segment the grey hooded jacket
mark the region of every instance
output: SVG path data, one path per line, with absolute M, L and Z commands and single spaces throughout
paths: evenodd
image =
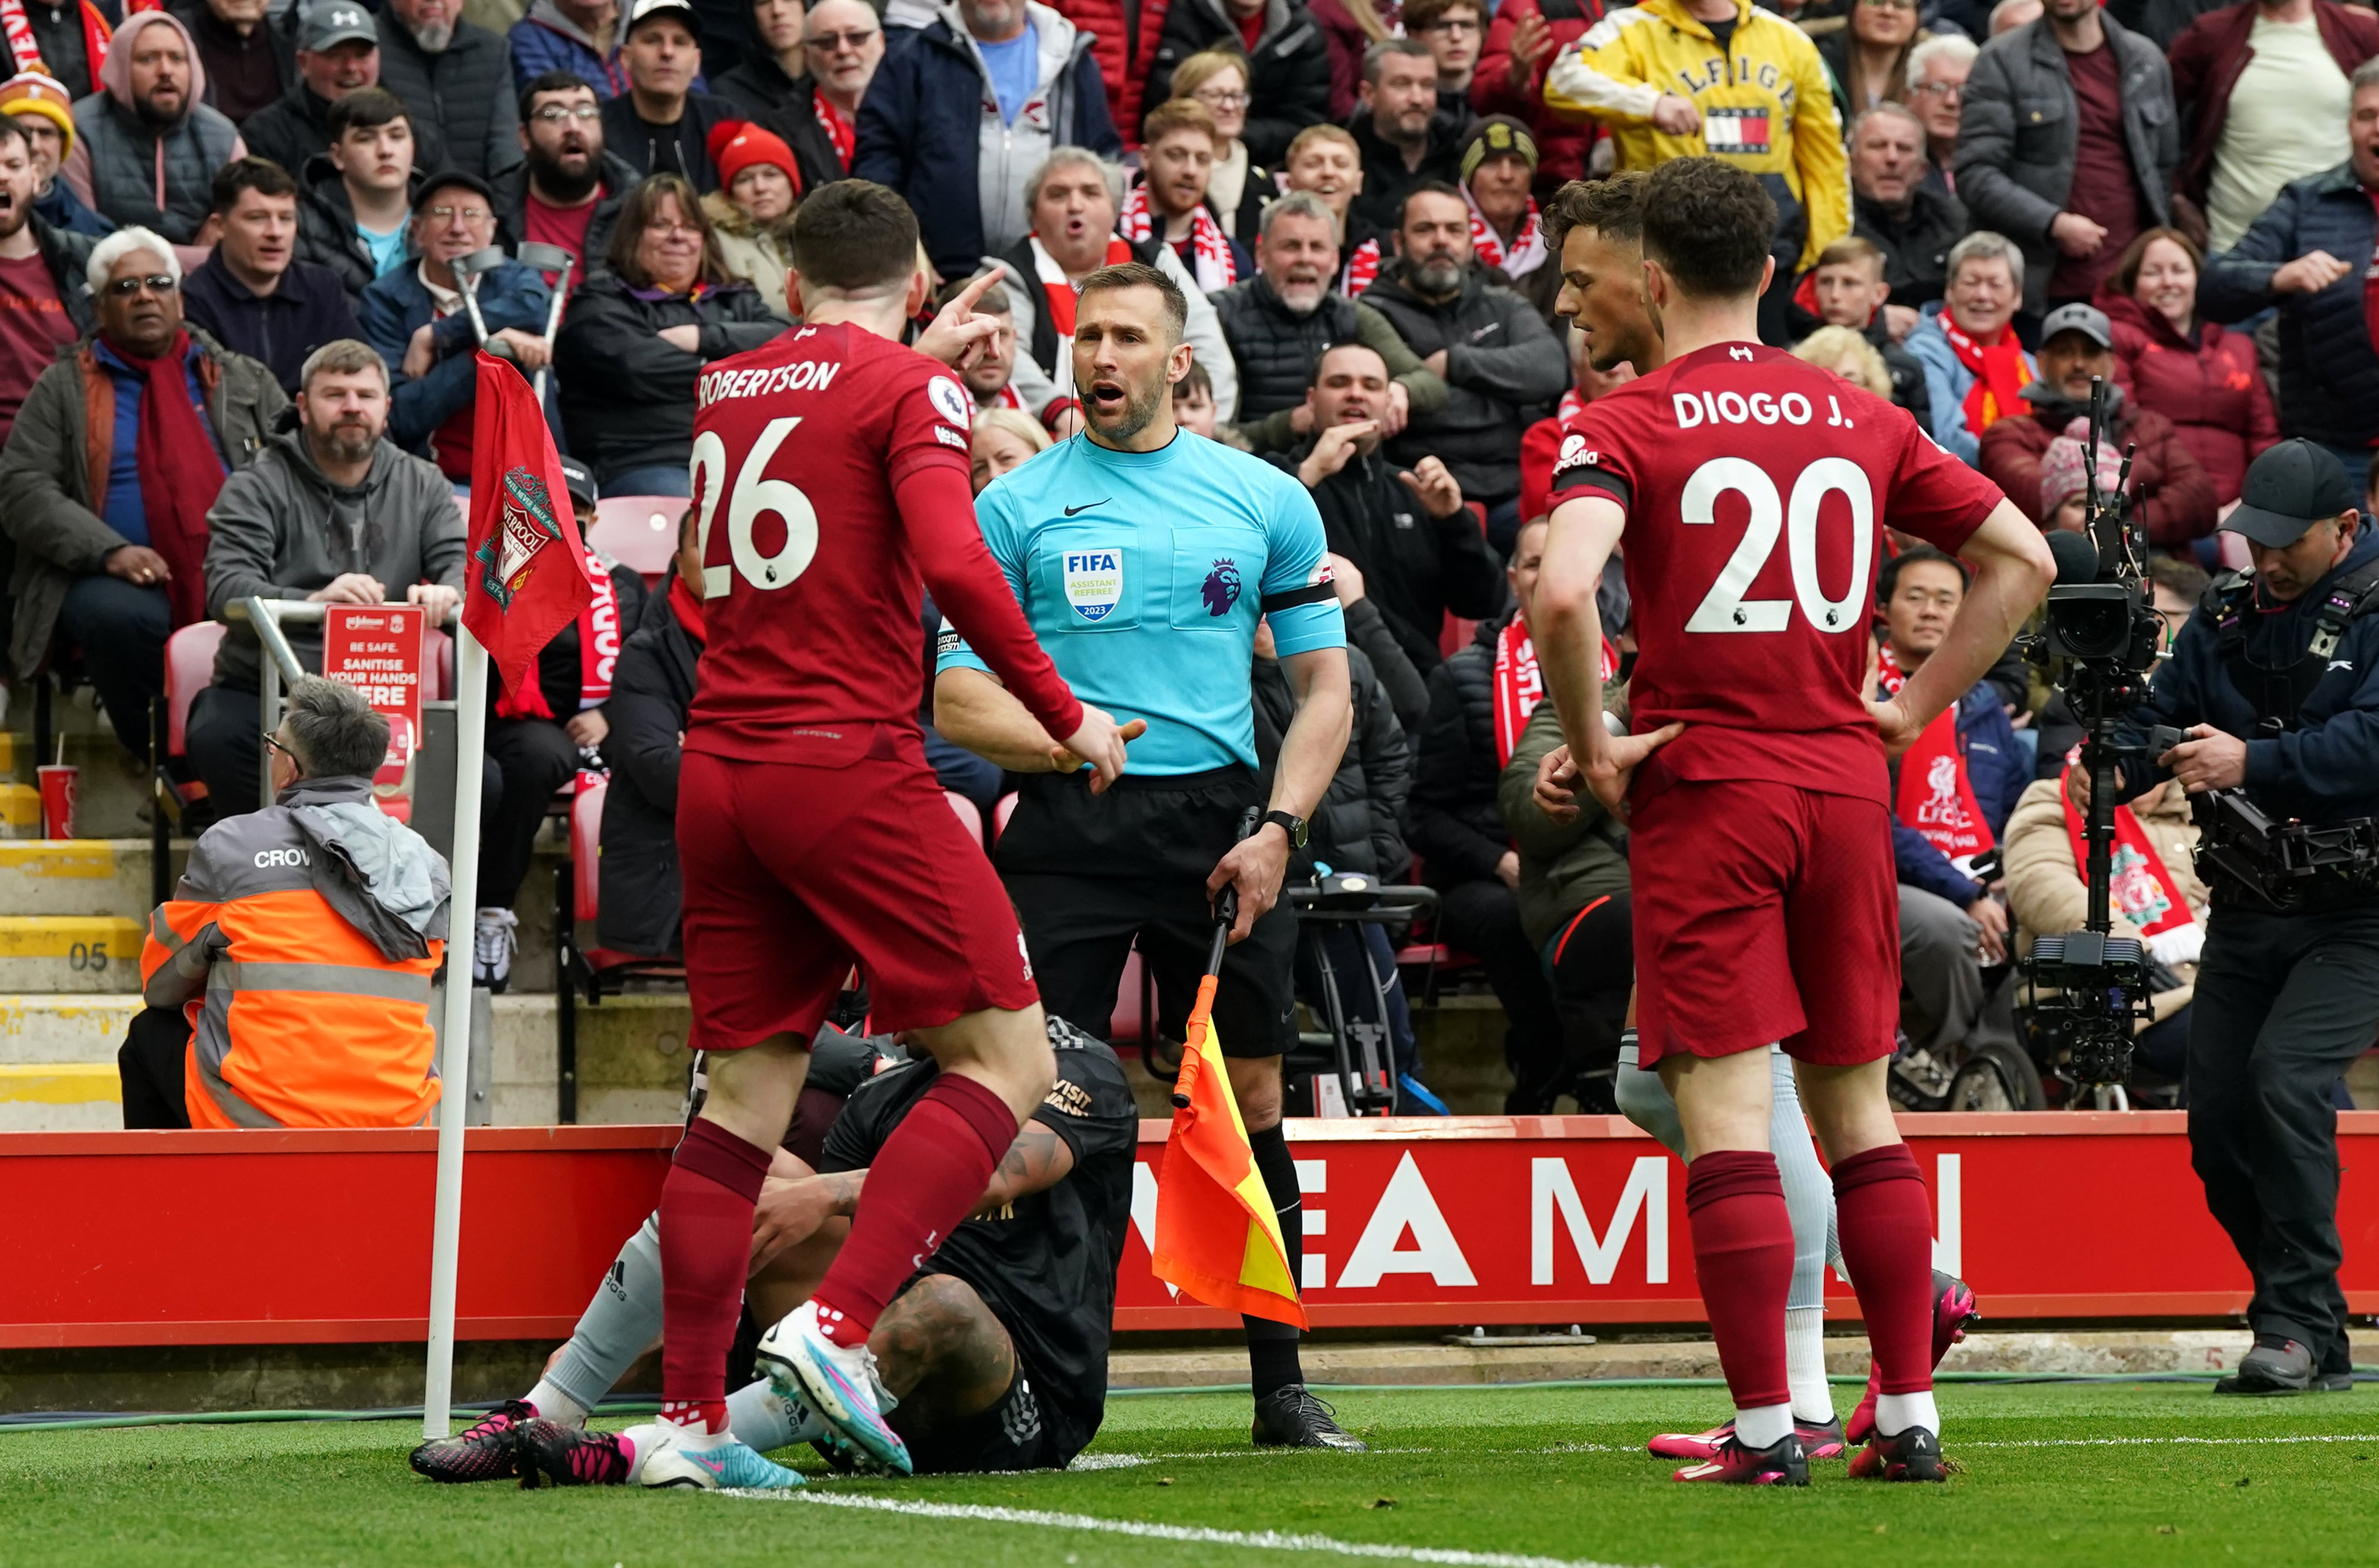
M 211 535 L 206 559 L 208 609 L 220 620 L 230 603 L 250 596 L 302 600 L 344 573 L 365 573 L 380 582 L 392 600 L 416 583 L 432 582 L 461 590 L 466 552 L 465 520 L 447 480 L 435 466 L 381 440 L 363 484 L 353 488 L 335 485 L 314 464 L 302 429 L 274 436 L 251 466 L 227 479 L 209 517 Z M 260 645 L 246 623 L 235 622 L 220 646 L 213 676 L 216 683 L 252 690 L 259 684 Z M 320 669 L 320 627 L 291 626 L 287 631 L 293 650 L 309 671 Z

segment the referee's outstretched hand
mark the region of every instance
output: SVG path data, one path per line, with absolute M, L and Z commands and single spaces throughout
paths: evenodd
M 1093 794 L 1104 793 L 1125 771 L 1127 743 L 1146 732 L 1146 721 L 1136 718 L 1118 728 L 1108 713 L 1084 703 L 1082 725 L 1063 742 L 1064 755 L 1054 759 L 1062 772 L 1087 763 L 1095 772 L 1089 787 Z

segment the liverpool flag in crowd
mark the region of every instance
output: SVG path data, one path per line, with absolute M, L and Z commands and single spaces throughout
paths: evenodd
M 1176 1107 L 1159 1176 L 1153 1253 L 1153 1272 L 1182 1292 L 1210 1306 L 1306 1327 L 1306 1315 L 1290 1272 L 1274 1208 L 1254 1160 L 1211 1019 L 1216 976 L 1202 978 L 1190 1018 L 1174 1097 Z
M 464 623 L 484 646 L 505 693 L 534 680 L 537 657 L 561 628 L 574 620 L 594 594 L 583 545 L 549 428 L 532 389 L 513 366 L 480 351 L 477 357 Z

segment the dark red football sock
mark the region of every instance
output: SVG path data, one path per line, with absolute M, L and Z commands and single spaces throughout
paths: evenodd
M 1929 1195 L 1914 1156 L 1904 1143 L 1892 1143 L 1847 1157 L 1833 1166 L 1841 1256 L 1853 1283 L 1885 1393 L 1920 1393 L 1932 1387 L 1932 1221 Z
M 871 1163 L 851 1232 L 815 1294 L 821 1332 L 838 1345 L 861 1345 L 892 1296 L 979 1203 L 991 1176 L 1014 1141 L 1019 1121 L 1001 1097 L 976 1080 L 945 1072 L 899 1124 Z
M 696 1119 L 683 1137 L 665 1181 L 658 1208 L 664 1305 L 664 1419 L 682 1424 L 700 1420 L 712 1436 L 726 1433 L 725 1361 L 736 1330 L 750 1252 L 753 1213 L 772 1155 L 707 1120 Z
M 1739 1410 L 1790 1404 L 1784 1318 L 1793 1263 L 1793 1233 L 1775 1158 L 1766 1151 L 1713 1151 L 1695 1158 L 1688 1166 L 1686 1200 L 1697 1278 L 1731 1395 Z

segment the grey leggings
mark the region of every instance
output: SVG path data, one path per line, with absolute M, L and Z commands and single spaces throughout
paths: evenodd
M 1801 1108 L 1791 1059 L 1773 1044 L 1769 1046 L 1772 1091 L 1770 1145 L 1777 1160 L 1793 1234 L 1794 1265 L 1787 1310 L 1823 1307 L 1825 1268 L 1839 1261 L 1833 1192 L 1830 1176 L 1819 1162 Z M 1682 1160 L 1689 1158 L 1676 1104 L 1658 1073 L 1638 1067 L 1638 1048 L 1631 1036 L 1621 1047 L 1614 1092 L 1619 1108 L 1636 1126 L 1657 1138 Z

